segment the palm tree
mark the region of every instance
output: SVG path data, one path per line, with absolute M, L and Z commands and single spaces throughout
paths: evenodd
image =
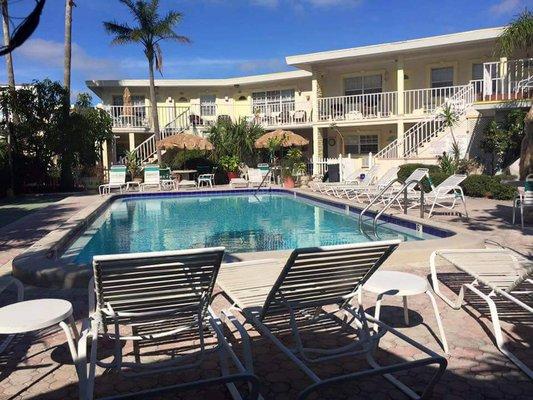
M 176 41 L 182 43 L 189 43 L 190 39 L 175 32 L 174 27 L 182 20 L 182 14 L 175 11 L 169 11 L 163 18 L 159 13 L 159 0 L 118 0 L 127 7 L 138 25 L 132 26 L 126 23 L 110 22 L 104 22 L 104 26 L 107 32 L 114 36 L 112 43 L 116 45 L 120 44 L 139 43 L 143 45 L 145 55 L 148 61 L 149 71 L 151 114 L 155 138 L 157 141 L 161 139 L 159 128 L 154 78 L 154 66 L 157 71 L 162 72 L 163 60 L 160 42 L 166 40 Z M 161 161 L 161 152 L 158 148 L 157 153 L 157 157 L 159 164 Z
M 533 13 L 527 9 L 519 15 L 507 26 L 498 39 L 496 46 L 497 53 L 502 56 L 509 57 L 515 55 L 524 55 L 528 58 L 530 52 L 533 48 Z M 520 169 L 520 178 L 523 179 L 529 174 L 533 172 L 533 102 L 531 107 L 525 118 L 524 137 L 521 144 Z
M 71 38 L 72 28 L 72 10 L 74 5 L 75 5 L 73 0 L 66 0 L 65 7 L 65 27 L 64 50 L 64 86 L 68 93 L 70 100 L 71 74 L 71 54 L 72 42 Z
M 14 177 L 12 155 L 11 132 L 11 128 L 10 124 L 7 124 L 7 151 L 9 175 L 9 187 L 6 194 L 10 197 L 14 195 Z M 1 0 L 2 23 L 3 27 L 3 36 L 4 46 L 9 46 L 10 42 L 10 36 L 9 17 L 7 0 Z M 10 52 L 5 55 L 6 68 L 6 72 L 9 90 L 15 92 L 15 79 L 13 67 L 13 60 L 12 55 Z M 18 123 L 18 116 L 13 113 L 13 123 Z

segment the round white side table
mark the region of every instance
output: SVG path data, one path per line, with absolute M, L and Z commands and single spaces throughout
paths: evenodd
M 63 330 L 67 338 L 69 348 L 81 386 L 84 382 L 83 368 L 79 359 L 76 344 L 79 339 L 79 334 L 74 321 L 72 304 L 67 300 L 46 298 L 42 299 L 23 301 L 19 302 L 0 308 L 0 334 L 22 334 L 47 328 L 58 324 Z
M 374 317 L 379 320 L 381 303 L 384 296 L 400 296 L 403 298 L 404 318 L 406 325 L 409 325 L 408 308 L 407 297 L 422 294 L 426 294 L 429 298 L 432 304 L 444 351 L 448 354 L 448 346 L 439 312 L 435 298 L 431 292 L 431 288 L 427 280 L 413 274 L 403 272 L 391 271 L 378 271 L 373 274 L 363 286 L 363 290 L 377 294 L 377 298 L 375 306 L 375 313 Z M 377 324 L 374 324 L 374 329 L 377 330 Z M 362 292 L 359 292 L 360 297 Z M 359 301 L 361 304 L 361 297 Z

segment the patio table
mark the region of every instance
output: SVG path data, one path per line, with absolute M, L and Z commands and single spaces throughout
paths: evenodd
M 171 174 L 176 177 L 181 177 L 181 175 L 186 174 L 187 176 L 187 180 L 190 180 L 190 175 L 195 173 L 198 171 L 194 169 L 185 169 L 183 170 L 173 170 L 172 169 Z
M 425 294 L 429 297 L 432 304 L 440 335 L 444 351 L 448 354 L 448 346 L 438 308 L 430 286 L 427 280 L 416 275 L 404 272 L 390 271 L 376 271 L 363 286 L 363 290 L 377 294 L 377 298 L 375 306 L 375 319 L 379 320 L 381 304 L 383 296 L 400 296 L 403 298 L 404 314 L 405 325 L 409 325 L 407 296 Z M 359 301 L 361 304 L 361 290 L 359 293 Z M 374 324 L 374 329 L 377 330 L 377 324 Z
M 0 308 L 0 334 L 10 335 L 27 333 L 51 327 L 58 324 L 63 330 L 66 336 L 69 348 L 76 370 L 81 385 L 85 382 L 82 363 L 79 359 L 76 344 L 79 339 L 79 334 L 74 321 L 72 304 L 68 301 L 60 299 L 46 298 L 34 300 L 22 301 L 12 304 Z

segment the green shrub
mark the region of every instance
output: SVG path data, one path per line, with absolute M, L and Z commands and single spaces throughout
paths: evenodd
M 481 175 L 469 175 L 462 184 L 465 195 L 473 197 L 487 197 L 502 200 L 508 200 L 512 199 L 516 193 L 517 189 L 510 185 L 502 184 L 500 181 L 501 178 L 497 176 Z

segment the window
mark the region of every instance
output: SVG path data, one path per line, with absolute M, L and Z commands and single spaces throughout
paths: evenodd
M 351 95 L 355 95 L 371 93 L 382 93 L 382 75 L 367 75 L 369 76 L 364 76 L 345 78 L 344 81 L 344 87 L 345 89 L 344 94 L 348 96 Z
M 144 106 L 145 104 L 145 97 L 143 96 L 131 96 L 131 101 L 133 106 Z M 118 96 L 119 95 L 116 95 L 112 97 L 112 104 L 115 106 L 123 106 L 124 104 L 124 99 L 122 95 Z
M 366 154 L 370 152 L 377 153 L 379 149 L 379 144 L 378 135 L 360 135 L 358 136 L 350 136 L 346 138 L 345 151 L 350 154 Z
M 253 109 L 263 113 L 287 111 L 293 111 L 294 107 L 295 93 L 294 89 L 287 89 L 285 90 L 278 90 L 252 93 Z
M 483 78 L 483 64 L 481 63 L 476 63 L 472 65 L 472 80 L 482 80 Z
M 200 97 L 200 115 L 205 116 L 212 116 L 216 115 L 216 96 L 214 95 L 205 95 Z
M 431 68 L 431 87 L 434 88 L 453 86 L 454 82 L 454 74 L 453 67 L 446 67 L 442 68 Z

